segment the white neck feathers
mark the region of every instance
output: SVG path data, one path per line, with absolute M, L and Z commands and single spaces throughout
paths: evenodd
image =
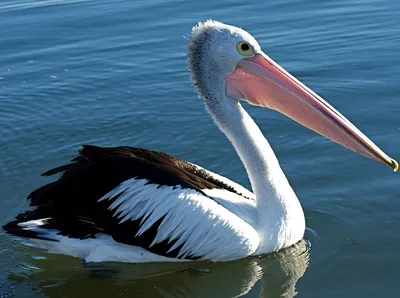
M 301 206 L 295 194 L 282 170 L 276 157 L 271 147 L 254 121 L 238 102 L 234 102 L 227 97 L 218 101 L 211 100 L 207 100 L 207 109 L 220 129 L 227 137 L 233 145 L 244 165 L 248 174 L 256 200 L 259 227 L 257 227 L 261 236 L 266 234 L 269 239 L 263 239 L 260 248 L 265 250 L 276 249 L 287 246 L 288 242 L 296 242 L 300 240 L 303 235 L 305 227 L 304 216 Z

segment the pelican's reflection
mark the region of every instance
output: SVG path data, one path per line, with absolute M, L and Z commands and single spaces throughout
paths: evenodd
M 40 269 L 31 274 L 15 274 L 8 276 L 11 280 L 30 285 L 35 291 L 41 291 L 46 297 L 71 297 L 75 298 L 84 297 L 205 297 L 241 297 L 251 292 L 251 297 L 293 297 L 296 292 L 296 284 L 299 278 L 302 277 L 308 265 L 309 257 L 308 248 L 304 240 L 297 244 L 279 252 L 260 257 L 249 258 L 237 261 L 225 263 L 198 263 L 140 264 L 102 264 L 83 266 L 75 259 L 68 257 L 51 255 L 45 260 L 36 260 L 34 265 Z M 71 265 L 71 261 L 76 263 Z

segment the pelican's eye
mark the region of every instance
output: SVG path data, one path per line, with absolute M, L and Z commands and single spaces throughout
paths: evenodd
M 254 53 L 254 49 L 253 48 L 249 43 L 245 42 L 241 41 L 243 42 L 239 42 L 236 47 L 238 52 L 242 55 L 245 56 L 250 56 Z

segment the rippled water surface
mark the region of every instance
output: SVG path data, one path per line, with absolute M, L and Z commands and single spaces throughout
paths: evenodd
M 39 175 L 46 170 L 69 160 L 83 143 L 102 145 L 132 145 L 164 151 L 184 158 L 227 176 L 249 188 L 247 176 L 235 152 L 204 110 L 202 101 L 193 92 L 186 68 L 183 37 L 195 22 L 211 18 L 243 27 L 252 33 L 270 56 L 333 104 L 394 158 L 400 159 L 400 58 L 400 2 L 395 0 L 363 0 L 329 1 L 306 0 L 268 1 L 264 5 L 253 1 L 138 1 L 120 0 L 112 1 L 58 0 L 24 1 L 17 0 L 0 2 L 0 216 L 2 225 L 27 207 L 25 197 L 29 192 L 50 180 Z M 298 297 L 398 297 L 400 226 L 399 176 L 383 165 L 357 155 L 321 137 L 278 114 L 245 105 L 272 145 L 305 210 L 307 223 L 306 242 L 275 254 L 223 264 L 169 265 L 132 265 L 110 264 L 85 268 L 78 259 L 48 254 L 0 232 L 0 297 L 177 297 L 292 297 L 297 293 Z

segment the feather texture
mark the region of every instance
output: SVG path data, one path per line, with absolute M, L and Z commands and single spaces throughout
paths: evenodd
M 251 193 L 227 179 L 221 181 L 219 177 L 193 164 L 166 154 L 144 149 L 127 147 L 103 148 L 92 146 L 84 146 L 78 157 L 74 158 L 72 163 L 46 172 L 44 175 L 62 174 L 59 179 L 36 190 L 28 196 L 31 205 L 37 208 L 21 214 L 13 221 L 4 226 L 6 231 L 21 236 L 41 240 L 60 241 L 59 235 L 83 240 L 108 235 L 117 243 L 142 248 L 154 254 L 169 258 L 188 259 L 234 259 L 247 256 L 256 250 L 259 242 L 259 237 L 255 230 L 245 221 L 223 206 L 227 204 L 219 196 L 214 198 L 212 190 L 220 190 L 226 192 L 226 201 L 232 195 L 252 204 L 253 200 L 247 198 Z M 246 197 L 241 194 L 246 193 Z
M 99 202 L 106 201 L 113 202 L 109 208 L 115 218 L 120 218 L 120 222 L 141 220 L 139 229 L 133 237 L 138 237 L 153 227 L 156 223 L 160 222 L 153 240 L 149 247 L 150 248 L 156 244 L 166 242 L 175 242 L 168 250 L 172 251 L 179 248 L 177 258 L 196 258 L 211 260 L 223 257 L 226 260 L 239 258 L 252 254 L 257 247 L 259 242 L 258 235 L 254 229 L 240 218 L 210 198 L 193 189 L 184 189 L 180 186 L 175 187 L 147 184 L 148 180 L 139 180 L 135 178 L 131 178 L 99 199 Z M 121 211 L 125 211 L 122 218 Z M 142 212 L 137 212 L 140 208 Z

